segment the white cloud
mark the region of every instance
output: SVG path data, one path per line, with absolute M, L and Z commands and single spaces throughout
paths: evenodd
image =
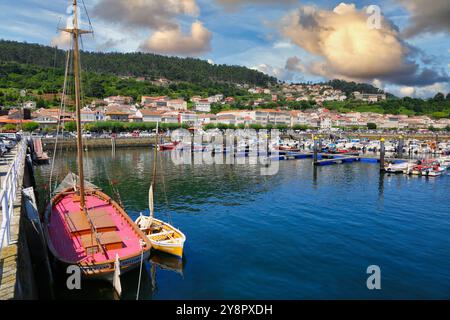
M 286 41 L 277 41 L 279 42 L 275 42 L 273 46 L 274 49 L 286 49 L 294 47 L 292 46 L 294 45 L 290 42 Z
M 436 84 L 421 87 L 415 86 L 405 86 L 389 85 L 385 87 L 385 91 L 389 92 L 399 97 L 404 97 L 425 98 L 430 98 L 435 96 L 437 92 L 441 92 L 445 94 L 450 92 L 450 84 L 446 83 L 434 83 Z
M 53 38 L 51 42 L 51 46 L 55 46 L 61 49 L 66 49 L 64 50 L 70 49 L 71 45 L 71 34 L 64 32 L 60 31 L 62 32 L 57 33 L 59 34 Z
M 186 15 L 196 17 L 199 15 L 199 9 L 195 0 L 108 0 L 99 0 L 93 10 L 94 15 L 109 22 L 119 24 L 130 27 L 148 27 L 153 29 L 170 28 L 175 28 L 178 24 L 175 19 L 180 15 Z
M 191 33 L 187 35 L 182 33 L 181 28 L 162 30 L 156 31 L 146 42 L 141 45 L 141 50 L 154 52 L 164 54 L 170 54 L 175 53 L 187 56 L 192 56 L 199 55 L 208 51 L 211 49 L 211 33 L 203 26 L 201 22 L 197 21 L 191 25 Z
M 250 68 L 259 71 L 268 75 L 273 76 L 280 80 L 286 81 L 290 81 L 293 79 L 293 75 L 291 71 L 286 69 L 286 68 L 275 67 L 267 64 L 262 64 L 255 66 L 254 66 Z
M 216 0 L 217 3 L 223 6 L 229 10 L 234 10 L 247 5 L 276 5 L 280 6 L 281 5 L 287 5 L 294 4 L 299 1 L 297 0 L 280 0 L 276 1 L 270 0 Z
M 134 32 L 134 38 L 141 37 L 135 41 L 141 42 L 139 49 L 146 52 L 153 52 L 163 54 L 190 56 L 200 55 L 211 50 L 211 43 L 212 33 L 199 21 L 194 21 L 191 26 L 190 34 L 183 33 L 181 26 L 180 17 L 185 16 L 195 18 L 199 16 L 200 10 L 195 0 L 100 0 L 95 6 L 93 11 L 95 16 L 112 25 L 122 26 L 127 33 Z M 144 36 L 146 41 L 141 41 Z

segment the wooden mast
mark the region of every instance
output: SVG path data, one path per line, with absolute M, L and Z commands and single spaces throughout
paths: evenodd
M 80 209 L 85 210 L 85 194 L 84 177 L 83 154 L 82 129 L 81 122 L 81 95 L 80 64 L 79 39 L 81 34 L 89 33 L 91 32 L 79 29 L 78 22 L 78 11 L 77 0 L 73 0 L 73 29 L 65 29 L 64 31 L 71 33 L 73 37 L 73 60 L 75 92 L 76 115 L 77 137 L 77 160 L 78 164 L 79 186 Z

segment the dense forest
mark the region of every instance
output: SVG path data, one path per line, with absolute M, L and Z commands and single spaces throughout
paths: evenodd
M 248 95 L 247 91 L 236 87 L 235 85 L 224 83 L 203 83 L 199 84 L 187 82 L 179 82 L 173 83 L 167 86 L 159 86 L 147 81 L 138 81 L 132 78 L 128 79 L 123 79 L 117 76 L 113 75 L 90 72 L 83 72 L 82 76 L 83 92 L 85 97 L 90 98 L 103 98 L 107 96 L 118 95 L 132 96 L 136 101 L 143 95 L 165 95 L 174 98 L 183 98 L 188 101 L 193 95 L 209 96 L 221 93 L 227 96 L 239 97 Z M 60 68 L 41 67 L 30 65 L 7 62 L 0 62 L 0 105 L 14 105 L 19 99 L 19 93 L 20 89 L 27 89 L 28 95 L 25 99 L 29 99 L 36 100 L 36 98 L 45 93 L 57 93 L 62 91 L 64 79 L 64 70 Z M 39 108 L 57 104 L 57 102 L 37 100 Z M 69 88 L 74 86 L 68 84 Z
M 258 71 L 239 66 L 214 65 L 200 59 L 171 57 L 153 54 L 137 53 L 114 53 L 82 52 L 81 57 L 83 69 L 89 72 L 114 75 L 124 77 L 144 77 L 152 80 L 162 77 L 172 81 L 179 81 L 205 85 L 213 83 L 245 84 L 262 86 L 266 86 L 270 83 L 277 84 L 277 79 L 269 76 Z M 43 68 L 64 67 L 65 63 L 65 51 L 47 46 L 0 40 L 0 62 L 13 62 L 38 66 Z

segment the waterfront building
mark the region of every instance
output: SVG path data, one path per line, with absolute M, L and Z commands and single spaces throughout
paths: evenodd
M 48 127 L 52 127 L 57 126 L 58 122 L 58 117 L 56 116 L 51 115 L 47 114 L 43 114 L 33 119 L 33 121 L 38 123 L 41 128 Z
M 181 123 L 192 125 L 193 125 L 197 124 L 198 120 L 198 117 L 196 113 L 188 111 L 183 111 L 185 112 L 180 112 L 179 121 Z
M 105 114 L 105 120 L 110 121 L 128 122 L 130 114 L 125 112 L 119 111 L 107 111 Z
M 142 121 L 145 122 L 153 122 L 151 123 L 161 122 L 164 111 L 157 111 L 149 109 L 141 109 L 136 112 L 136 116 L 142 118 Z
M 308 117 L 303 112 L 296 110 L 290 112 L 291 120 L 291 126 L 299 125 L 303 125 L 305 126 L 309 124 Z
M 217 123 L 225 124 L 230 125 L 236 125 L 236 115 L 232 114 L 218 114 L 216 119 Z
M 80 112 L 80 119 L 82 123 L 91 123 L 96 121 L 96 112 L 92 111 L 90 108 L 84 107 Z
M 217 121 L 217 116 L 214 114 L 199 114 L 198 117 L 198 122 L 201 124 L 206 125 L 204 124 L 216 123 Z
M 170 111 L 168 112 L 164 112 L 161 116 L 161 122 L 166 123 L 179 123 L 180 121 L 180 113 L 176 111 Z
M 271 109 L 260 109 L 255 111 L 255 120 L 257 124 L 264 125 L 288 125 L 288 127 L 291 123 L 291 116 L 289 112 L 288 111 L 284 111 Z

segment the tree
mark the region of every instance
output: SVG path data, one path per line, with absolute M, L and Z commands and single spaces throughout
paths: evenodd
M 445 100 L 445 97 L 443 93 L 439 92 L 434 96 L 433 100 L 435 101 L 439 101 L 440 102 Z
M 69 121 L 71 122 L 66 122 L 64 125 L 64 130 L 69 131 L 67 132 L 72 132 L 76 131 L 76 123 L 73 121 Z
M 12 124 L 7 124 L 2 127 L 2 131 L 16 131 L 17 127 L 16 129 L 16 125 Z
M 446 96 L 446 99 L 447 101 L 450 100 L 450 94 L 449 92 Z
M 377 125 L 374 123 L 367 123 L 367 128 L 370 130 L 375 130 L 377 129 Z
M 450 115 L 449 114 L 448 112 L 434 112 L 431 114 L 433 118 L 439 119 L 446 118 Z
M 32 132 L 38 129 L 39 128 L 39 124 L 36 122 L 28 122 L 23 124 L 23 130 L 28 132 Z
M 47 105 L 46 101 L 41 98 L 37 100 L 36 104 L 36 108 L 40 109 L 41 108 L 46 108 L 47 106 Z

